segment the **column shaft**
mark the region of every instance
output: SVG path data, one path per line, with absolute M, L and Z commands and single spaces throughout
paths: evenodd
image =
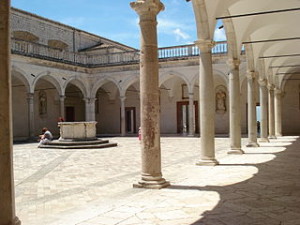
M 257 131 L 256 112 L 256 96 L 255 73 L 252 71 L 248 71 L 247 77 L 248 85 L 248 96 L 247 94 L 248 100 L 248 142 L 247 147 L 257 147 L 259 146 L 257 142 Z
M 200 41 L 196 42 L 196 43 L 200 49 L 200 65 L 199 90 L 200 120 L 200 130 L 201 134 L 200 153 L 200 159 L 197 163 L 197 165 L 214 165 L 219 164 L 215 158 L 215 144 L 214 140 L 215 132 L 215 96 L 213 79 L 212 64 L 212 55 L 211 50 L 214 44 L 210 39 L 205 41 Z
M 275 135 L 275 126 L 274 109 L 274 89 L 273 87 L 269 87 L 269 102 L 268 100 L 269 106 L 269 139 L 273 139 L 276 138 Z
M 195 122 L 194 115 L 194 97 L 193 93 L 189 93 L 189 132 L 188 136 L 194 136 L 194 120 Z
M 282 135 L 282 92 L 280 90 L 276 89 L 275 94 L 275 136 L 277 137 L 281 137 Z
M 15 207 L 14 184 L 13 167 L 12 128 L 12 100 L 10 59 L 11 59 L 10 52 L 10 0 L 0 1 L 0 69 L 0 116 L 1 120 L 0 133 L 0 200 L 0 224 L 5 225 L 14 225 L 21 223 L 15 215 Z
M 244 153 L 242 149 L 241 148 L 241 109 L 240 90 L 239 69 L 239 64 L 240 64 L 239 60 L 233 59 L 231 59 L 227 62 L 230 68 L 229 79 L 229 89 L 230 111 L 230 149 L 227 154 L 242 154 Z
M 96 98 L 86 98 L 84 99 L 85 103 L 85 115 L 86 121 L 95 121 L 95 102 Z
M 60 117 L 64 119 L 65 119 L 65 96 L 60 96 Z
M 140 77 L 141 127 L 142 138 L 141 141 L 142 169 L 141 180 L 133 187 L 148 188 L 162 188 L 167 186 L 170 184 L 162 177 L 161 166 L 160 132 L 160 112 L 159 93 L 158 70 L 157 30 L 157 24 L 156 17 L 159 12 L 165 8 L 159 0 L 148 1 L 150 0 L 141 1 L 143 0 L 139 0 L 136 2 L 132 2 L 131 6 L 139 15 L 140 20 L 141 40 L 140 69 Z
M 125 101 L 126 97 L 125 96 L 121 96 L 120 98 L 121 102 L 121 136 L 125 136 L 126 134 L 126 125 L 125 110 Z
M 28 121 L 29 135 L 29 139 L 32 139 L 32 141 L 35 137 L 35 129 L 34 120 L 35 122 L 34 117 L 34 93 L 28 93 L 27 95 L 28 111 Z
M 269 142 L 268 135 L 268 90 L 266 86 L 266 81 L 264 80 L 260 82 L 260 110 L 261 114 L 260 131 L 260 142 Z

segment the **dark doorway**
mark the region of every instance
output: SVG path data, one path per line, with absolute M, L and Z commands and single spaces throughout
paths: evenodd
M 177 102 L 177 133 L 188 133 L 189 129 L 189 102 L 187 101 L 180 101 L 182 102 Z M 195 133 L 199 133 L 199 129 L 198 110 L 198 102 L 196 101 L 194 101 L 194 127 Z
M 126 107 L 125 110 L 126 129 L 126 133 L 136 133 L 136 111 L 135 107 Z
M 65 111 L 66 115 L 66 122 L 74 122 L 75 120 L 75 107 L 69 106 L 70 107 L 66 107 L 66 113 Z

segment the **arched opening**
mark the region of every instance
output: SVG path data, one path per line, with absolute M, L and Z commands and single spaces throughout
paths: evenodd
M 63 49 L 61 50 L 66 50 L 68 49 L 68 45 L 66 43 L 59 40 L 48 40 L 48 46 L 54 48 Z
M 53 134 L 57 136 L 59 134 L 59 130 L 57 124 L 58 118 L 60 114 L 60 106 L 59 93 L 57 89 L 54 84 L 49 81 L 46 76 L 39 79 L 36 83 L 34 91 L 34 113 L 35 123 L 34 121 L 35 129 L 35 134 L 38 135 L 41 131 L 43 127 L 47 127 Z
M 95 109 L 96 113 L 97 129 L 97 134 L 104 135 L 113 135 L 120 134 L 120 126 L 121 128 L 120 121 L 120 100 L 119 95 L 120 97 L 119 91 L 116 85 L 113 82 L 109 81 L 100 87 L 99 86 L 96 96 Z
M 12 97 L 13 127 L 13 139 L 16 141 L 22 140 L 26 140 L 29 136 L 29 123 L 28 104 L 27 97 L 28 89 L 29 91 L 28 83 L 25 83 L 23 79 L 22 80 L 23 75 L 15 71 L 12 71 Z
M 40 38 L 35 35 L 27 31 L 13 31 L 12 34 L 12 38 L 13 38 L 17 40 L 21 40 L 31 42 L 38 42 Z
M 85 121 L 85 105 L 84 96 L 82 92 L 75 84 L 69 83 L 66 88 L 65 91 L 65 99 L 64 104 L 65 102 L 65 121 L 68 122 Z
M 139 82 L 136 82 L 130 86 L 129 87 L 126 91 L 126 95 L 125 114 L 125 122 L 126 126 L 125 128 L 126 134 L 133 134 L 137 133 L 138 129 L 140 126 L 140 95 Z
M 189 130 L 189 117 L 191 116 L 193 118 L 193 122 L 192 126 L 194 131 L 198 132 L 198 102 L 194 99 L 193 110 L 193 115 L 189 115 L 190 114 L 189 105 L 189 92 L 188 87 L 186 83 L 183 79 L 178 76 L 169 76 L 160 86 L 160 94 L 161 116 L 161 133 L 166 134 L 176 134 L 187 135 Z

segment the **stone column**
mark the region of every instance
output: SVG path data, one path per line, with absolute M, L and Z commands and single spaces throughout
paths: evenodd
M 123 136 L 123 138 L 126 134 L 126 125 L 125 110 L 125 104 L 126 96 L 120 96 L 121 106 L 121 136 Z
M 195 42 L 200 50 L 200 66 L 199 89 L 199 95 L 200 117 L 201 142 L 200 149 L 201 151 L 200 156 L 200 160 L 195 164 L 200 165 L 215 165 L 219 163 L 215 158 L 215 143 L 214 139 L 215 135 L 215 96 L 213 79 L 212 64 L 212 55 L 211 50 L 214 46 L 214 42 L 210 40 L 200 40 Z
M 65 118 L 65 99 L 66 97 L 62 95 L 60 97 L 60 118 L 61 116 L 64 120 Z
M 268 101 L 269 105 L 269 139 L 274 139 L 276 138 L 275 133 L 275 126 L 274 109 L 274 87 L 273 85 L 269 85 L 268 87 L 269 91 L 269 97 Z
M 281 137 L 282 135 L 282 91 L 280 89 L 276 89 L 275 92 L 275 136 L 277 137 Z
M 12 129 L 12 96 L 11 83 L 10 50 L 10 0 L 0 1 L 0 73 L 0 116 L 1 120 L 0 133 L 0 225 L 17 225 L 21 223 L 15 214 L 15 206 L 14 185 L 13 166 Z
M 35 119 L 34 121 L 34 93 L 28 93 L 27 95 L 28 111 L 28 121 L 29 135 L 29 139 L 33 140 L 35 137 L 35 131 L 34 127 L 35 129 L 34 123 Z
M 194 120 L 195 122 L 194 113 L 194 95 L 193 93 L 189 93 L 189 132 L 188 136 L 194 136 Z
M 142 170 L 141 179 L 138 183 L 133 185 L 134 187 L 145 188 L 155 188 L 157 189 L 169 186 L 169 183 L 162 177 L 161 166 L 160 128 L 160 115 L 159 92 L 158 61 L 157 38 L 157 22 L 156 17 L 158 13 L 164 9 L 164 5 L 158 0 L 137 0 L 136 2 L 132 2 L 131 7 L 136 11 L 139 16 L 140 21 L 139 21 L 141 33 L 140 71 L 140 92 L 141 114 L 141 131 L 142 137 L 141 142 Z
M 241 147 L 241 109 L 240 90 L 239 71 L 239 67 L 240 61 L 236 59 L 229 59 L 227 62 L 228 65 L 230 70 L 229 75 L 229 88 L 230 118 L 230 149 L 227 154 L 243 154 L 244 152 Z
M 95 121 L 95 104 L 96 98 L 84 98 L 85 104 L 85 115 L 86 121 Z
M 245 146 L 250 147 L 257 147 L 259 146 L 257 142 L 257 131 L 256 102 L 256 87 L 255 83 L 256 81 L 255 76 L 255 72 L 253 71 L 247 71 L 248 92 L 248 96 L 247 94 L 248 100 L 248 144 Z
M 259 81 L 260 87 L 259 85 L 260 95 L 260 110 L 261 114 L 260 131 L 260 142 L 269 142 L 268 135 L 268 91 L 266 83 L 266 80 L 261 80 Z

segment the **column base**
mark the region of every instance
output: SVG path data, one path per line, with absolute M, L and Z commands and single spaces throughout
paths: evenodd
M 200 159 L 196 164 L 196 165 L 201 166 L 214 166 L 219 164 L 219 162 L 215 159 Z
M 241 148 L 233 149 L 234 148 L 230 149 L 227 153 L 228 154 L 233 154 L 240 155 L 245 153 Z
M 278 137 L 282 137 L 284 135 L 280 134 L 277 134 L 274 136 Z
M 272 139 L 276 139 L 276 136 L 275 135 L 271 135 L 267 138 Z
M 192 134 L 188 134 L 188 137 L 194 137 L 196 135 Z
M 8 225 L 21 225 L 21 222 L 18 217 L 15 217 L 14 222 L 13 220 L 11 224 Z
M 250 142 L 245 146 L 248 147 L 259 147 L 259 144 L 256 142 Z
M 163 178 L 159 179 L 161 180 L 142 180 L 137 183 L 138 184 L 133 184 L 133 187 L 136 188 L 154 189 L 159 189 L 164 188 L 170 186 L 170 182 L 167 181 Z
M 260 137 L 259 142 L 265 143 L 269 143 L 270 142 L 268 138 L 261 138 Z

